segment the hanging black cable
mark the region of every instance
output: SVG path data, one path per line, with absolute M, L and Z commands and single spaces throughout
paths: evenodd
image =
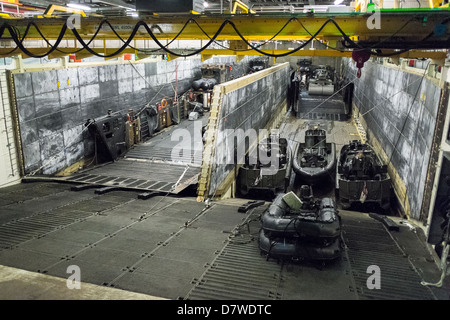
M 254 50 L 264 55 L 272 57 L 282 57 L 290 55 L 300 50 L 310 43 L 323 29 L 330 21 L 332 21 L 333 20 L 329 19 L 317 30 L 313 37 L 312 37 L 296 48 L 285 53 L 279 54 L 273 54 L 265 52 L 260 50 L 256 47 L 251 44 L 240 32 L 232 21 L 228 21 L 239 37 L 250 47 Z
M 230 24 L 242 40 L 246 43 L 254 50 L 259 52 L 264 55 L 276 57 L 286 56 L 301 49 L 309 43 L 311 39 L 308 40 L 296 49 L 295 49 L 284 54 L 275 55 L 263 52 L 256 47 L 250 44 L 240 33 L 234 24 L 234 23 L 228 20 L 224 21 L 218 30 L 205 46 L 188 54 L 179 54 L 174 52 L 162 45 L 148 26 L 143 21 L 139 21 L 135 26 L 128 40 L 124 42 L 124 45 L 116 51 L 108 55 L 103 55 L 96 52 L 87 46 L 95 39 L 95 37 L 101 28 L 102 24 L 107 23 L 104 19 L 97 30 L 96 34 L 92 37 L 88 43 L 85 43 L 75 28 L 71 29 L 73 34 L 83 47 L 80 51 L 84 49 L 96 56 L 106 58 L 115 56 L 121 53 L 131 42 L 134 38 L 139 28 L 143 26 L 152 39 L 158 44 L 158 46 L 166 52 L 175 56 L 187 57 L 199 54 L 201 52 L 211 45 L 217 38 L 227 24 Z M 0 29 L 0 39 L 2 38 L 5 28 L 7 28 L 18 47 L 25 53 L 31 57 L 37 58 L 41 58 L 55 51 L 62 40 L 67 29 L 66 23 L 64 24 L 56 42 L 55 45 L 51 45 L 49 41 L 43 36 L 38 27 L 34 24 L 35 27 L 51 49 L 47 53 L 40 55 L 34 54 L 24 47 L 11 27 L 5 22 Z M 328 21 L 317 31 L 316 36 L 322 30 L 329 21 Z M 111 29 L 115 31 L 113 27 L 108 23 Z
M 5 29 L 8 29 L 9 34 L 10 32 L 11 37 L 21 51 L 27 55 L 31 57 L 38 58 L 42 58 L 49 55 L 56 50 L 61 42 L 62 41 L 67 29 L 67 26 L 65 22 L 58 37 L 54 45 L 51 45 L 49 51 L 41 55 L 38 55 L 31 52 L 26 48 L 24 47 L 22 42 L 18 37 L 13 27 L 6 23 L 3 23 L 1 27 L 0 28 L 0 39 L 2 39 Z
M 87 45 L 89 45 L 94 41 L 101 29 L 104 23 L 109 23 L 107 20 L 103 20 L 100 24 L 96 31 L 89 41 L 88 41 Z M 80 52 L 84 50 L 84 48 L 81 48 L 77 50 L 72 52 L 67 52 L 60 50 L 58 50 L 59 52 L 67 54 L 75 54 Z M 40 35 L 49 46 L 51 46 L 51 45 L 47 39 L 44 36 L 40 30 L 37 26 L 35 26 L 37 30 Z
M 279 31 L 268 40 L 267 40 L 263 43 L 259 44 L 256 46 L 255 47 L 259 48 L 267 44 L 279 35 L 287 26 L 287 25 L 293 21 L 298 20 L 295 18 L 290 18 Z M 225 46 L 224 46 L 216 41 L 215 42 L 215 43 L 225 49 L 241 52 L 251 51 L 255 49 L 232 49 Z M 193 21 L 199 28 L 205 36 L 207 36 L 210 40 L 211 38 L 203 28 L 199 25 L 197 21 L 193 20 Z
M 178 34 L 167 44 L 163 47 L 169 48 L 167 47 L 172 43 L 181 35 L 188 23 L 192 22 L 197 25 L 201 32 L 210 40 L 212 39 L 210 35 L 202 28 L 196 20 L 190 18 L 185 24 Z M 275 38 L 286 28 L 288 24 L 297 19 L 295 18 L 290 18 L 279 31 L 268 40 L 261 44 L 259 44 L 255 47 L 261 47 L 265 45 L 271 41 Z M 214 43 L 225 49 L 230 50 L 241 52 L 251 51 L 254 49 L 232 49 L 223 45 L 216 40 L 214 40 Z M 162 49 L 151 50 L 147 50 L 136 48 L 130 45 L 129 47 L 137 51 L 145 53 L 151 53 L 160 51 Z M 125 41 L 116 31 L 108 21 L 107 23 L 115 35 L 123 42 Z
M 352 50 L 354 51 L 358 51 L 377 48 L 379 45 L 394 37 L 400 32 L 411 22 L 418 19 L 416 18 L 418 17 L 415 17 L 411 18 L 401 27 L 391 35 L 387 38 L 382 40 L 375 44 L 367 48 L 362 48 Z M 298 18 L 296 20 L 301 26 L 311 37 L 313 36 L 311 33 Z M 347 51 L 331 46 L 330 46 L 324 43 L 320 43 L 330 49 L 335 50 L 341 52 L 345 52 Z M 320 41 L 316 38 L 313 38 L 318 41 Z M 394 53 L 397 54 L 399 53 Z
M 181 35 L 188 24 L 194 22 L 198 25 L 198 24 L 194 19 L 190 18 L 186 22 L 182 28 L 175 37 L 168 42 L 164 47 L 168 48 L 168 46 L 174 42 Z M 143 52 L 145 54 L 151 53 L 158 52 L 162 49 L 161 48 L 157 49 L 148 50 L 136 48 L 134 46 L 128 45 L 128 47 L 139 52 Z M 105 20 L 105 22 L 111 29 L 118 39 L 122 41 L 124 43 L 126 42 L 116 31 L 113 26 L 108 22 L 110 21 Z
M 107 20 L 103 20 L 93 36 L 87 43 L 83 40 L 75 28 L 71 30 L 77 40 L 82 44 L 82 48 L 76 51 L 86 50 L 92 54 L 99 57 L 108 58 L 115 56 L 121 53 L 125 48 L 130 47 L 136 50 L 143 51 L 130 45 L 140 27 L 144 27 L 151 38 L 164 51 L 175 56 L 186 57 L 199 54 L 214 42 L 227 24 L 230 24 L 242 41 L 251 48 L 243 51 L 249 51 L 253 50 L 263 55 L 273 57 L 282 57 L 290 55 L 300 50 L 310 43 L 329 23 L 333 24 L 341 34 L 344 39 L 344 46 L 358 50 L 372 49 L 377 45 L 388 40 L 386 39 L 381 41 L 377 44 L 367 47 L 365 47 L 353 41 L 350 38 L 333 19 L 328 19 L 313 35 L 303 26 L 306 32 L 310 34 L 311 38 L 302 43 L 299 47 L 281 54 L 272 54 L 258 49 L 268 42 L 256 46 L 251 44 L 241 33 L 233 22 L 229 20 L 225 20 L 221 25 L 215 34 L 211 37 L 206 33 L 194 19 L 189 19 L 177 35 L 170 43 L 179 37 L 188 23 L 193 22 L 197 24 L 200 28 L 210 39 L 206 45 L 190 53 L 184 54 L 180 54 L 168 49 L 168 44 L 164 45 L 160 42 L 147 24 L 141 20 L 135 26 L 128 40 L 122 39 L 111 24 Z M 11 51 L 12 53 L 18 48 L 31 57 L 40 58 L 44 57 L 56 50 L 63 53 L 69 53 L 58 49 L 58 47 L 62 40 L 67 30 L 67 23 L 64 24 L 54 46 L 46 39 L 37 25 L 33 21 L 28 25 L 26 33 L 22 39 L 14 28 L 5 22 L 0 28 L 0 40 L 3 36 L 5 29 L 8 29 L 12 39 L 16 44 L 17 48 Z M 111 54 L 105 55 L 100 54 L 91 49 L 89 45 L 97 36 L 100 31 L 103 24 L 107 24 L 118 38 L 122 40 L 123 46 Z M 23 46 L 23 42 L 29 30 L 30 26 L 34 26 L 39 34 L 50 47 L 49 51 L 43 54 L 39 55 L 34 54 Z M 396 55 L 408 51 L 409 48 L 387 54 L 377 51 L 371 51 L 371 54 L 384 57 Z M 297 18 L 291 18 L 285 24 L 271 39 L 273 39 L 282 32 L 286 26 Z M 412 19 L 403 26 L 387 39 L 394 37 L 396 33 L 401 31 Z M 425 37 L 422 41 L 426 40 L 433 36 L 434 32 Z M 441 24 L 445 24 L 449 22 L 450 18 L 446 18 Z M 328 46 L 330 49 L 334 49 L 342 52 L 342 50 Z M 151 52 L 159 51 L 159 49 Z
M 24 35 L 20 41 L 22 44 L 25 39 L 29 31 L 30 27 L 30 25 L 27 25 L 27 27 L 25 31 Z M 2 55 L 9 55 L 11 54 L 19 48 L 17 44 L 16 47 L 8 52 L 7 52 Z M 13 27 L 15 31 L 18 36 L 19 40 L 21 38 L 20 33 L 20 31 L 15 27 Z
M 30 22 L 27 26 L 28 29 L 30 26 L 34 26 L 36 30 L 49 47 L 54 47 L 42 33 L 38 26 L 33 22 Z M 85 49 L 83 48 L 79 49 L 74 52 L 66 52 L 60 49 L 56 48 L 55 50 L 61 53 L 67 54 L 76 53 L 80 52 L 81 51 Z M 95 33 L 91 39 L 87 44 L 89 45 L 97 36 L 101 28 L 102 23 L 101 22 L 100 26 Z
M 152 31 L 149 27 L 145 22 L 141 20 L 135 26 L 129 38 L 122 47 L 121 47 L 115 52 L 111 54 L 107 55 L 102 55 L 89 48 L 83 40 L 76 29 L 72 29 L 72 32 L 76 38 L 82 45 L 87 51 L 96 56 L 107 58 L 115 56 L 119 54 L 128 47 L 131 42 L 134 38 L 139 28 L 143 26 L 152 39 L 156 42 L 158 46 L 166 52 L 175 56 L 179 56 L 186 57 L 196 55 L 207 48 L 218 36 L 220 34 L 227 23 L 227 20 L 221 25 L 219 29 L 210 41 L 206 45 L 199 49 L 198 49 L 191 53 L 182 55 L 174 52 L 164 46 L 156 37 Z

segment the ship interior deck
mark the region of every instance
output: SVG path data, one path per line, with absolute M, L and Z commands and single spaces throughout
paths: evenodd
M 261 254 L 258 244 L 259 217 L 271 202 L 270 198 L 262 205 L 244 213 L 237 210 L 250 199 L 239 198 L 213 201 L 208 205 L 196 201 L 195 194 L 189 192 L 189 188 L 177 194 L 167 189 L 154 189 L 143 186 L 146 182 L 119 189 L 113 184 L 77 180 L 74 175 L 71 179 L 60 181 L 36 179 L 0 190 L 0 265 L 18 270 L 26 270 L 44 279 L 60 279 L 60 288 L 65 288 L 69 265 L 80 266 L 82 283 L 96 285 L 98 292 L 94 299 L 108 297 L 104 290 L 119 290 L 124 298 L 130 293 L 144 294 L 136 298 L 246 300 L 346 299 L 449 299 L 449 282 L 441 288 L 421 285 L 421 281 L 437 282 L 441 275 L 433 252 L 427 244 L 422 228 L 392 213 L 388 213 L 398 226 L 398 230 L 390 230 L 381 222 L 362 212 L 339 210 L 343 227 L 342 238 L 345 250 L 341 258 L 335 261 L 317 264 L 306 261 L 279 261 Z M 171 146 L 167 139 L 171 129 L 154 138 L 147 144 L 137 146 L 122 160 L 95 168 L 85 174 L 116 177 L 117 167 L 128 163 L 126 175 L 135 174 L 131 178 L 142 180 L 132 163 L 156 164 L 149 160 L 149 147 L 160 148 L 163 155 Z M 38 286 L 22 285 L 27 289 L 19 290 L 22 277 L 12 276 L 10 280 L 1 284 L 0 299 L 34 298 L 43 299 L 73 299 L 77 297 L 71 290 L 44 290 Z M 339 150 L 348 140 L 357 139 L 358 132 L 351 120 L 339 121 L 322 119 L 321 123 Z M 311 121 L 288 115 L 280 130 L 291 144 L 303 140 L 304 129 Z M 148 179 L 154 181 L 167 181 L 166 186 L 176 183 L 185 166 L 181 166 L 175 174 L 171 167 L 158 159 L 163 167 L 158 167 L 160 178 Z M 367 280 L 370 275 L 366 272 L 370 265 L 379 265 L 381 272 L 381 289 L 368 289 Z M 333 195 L 333 186 L 314 186 L 315 196 Z M 150 197 L 140 197 L 142 192 L 157 191 Z M 298 187 L 292 178 L 290 189 Z M 76 188 L 81 185 L 95 188 Z

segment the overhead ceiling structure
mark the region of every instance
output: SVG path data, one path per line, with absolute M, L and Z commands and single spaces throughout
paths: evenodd
M 135 10 L 135 1 L 117 0 L 69 0 L 21 0 L 20 5 L 38 8 L 42 10 L 48 9 L 47 8 L 52 5 L 63 6 L 73 6 L 74 8 L 78 7 L 85 10 L 89 12 L 108 15 L 122 15 L 126 14 L 127 10 Z
M 157 44 L 160 52 L 175 57 L 199 54 L 212 55 L 210 45 L 225 40 L 230 42 L 216 54 L 234 54 L 239 56 L 256 54 L 277 57 L 291 55 L 310 55 L 309 44 L 315 41 L 323 44 L 320 52 L 316 51 L 313 55 L 337 56 L 349 56 L 354 51 L 369 51 L 372 55 L 385 56 L 428 57 L 445 57 L 446 51 L 450 46 L 449 9 L 417 10 L 383 10 L 379 12 L 355 12 L 342 10 L 350 7 L 340 6 L 338 11 L 316 12 L 297 10 L 316 4 L 331 5 L 329 0 L 301 0 L 297 1 L 239 0 L 208 0 L 203 14 L 193 14 L 189 12 L 167 13 L 172 6 L 165 6 L 161 13 L 136 10 L 141 3 L 151 6 L 151 2 L 119 0 L 36 1 L 21 1 L 21 5 L 46 8 L 50 5 L 67 6 L 83 8 L 88 16 L 80 18 L 76 27 L 68 25 L 69 12 L 62 12 L 66 15 L 45 15 L 29 17 L 13 17 L 9 19 L 3 19 L 0 31 L 1 56 L 17 55 L 19 51 L 26 56 L 66 55 L 72 52 L 109 58 L 128 52 L 140 53 L 144 56 L 148 54 L 147 49 L 139 48 L 136 41 L 143 40 L 150 40 Z M 170 44 L 175 40 L 202 40 L 202 46 L 197 50 L 170 50 Z M 292 42 L 292 46 L 287 50 L 264 50 L 264 45 L 271 40 Z M 46 48 L 27 49 L 27 40 L 40 40 L 46 42 Z M 238 12 L 230 15 L 230 10 L 235 3 L 246 5 L 250 11 L 246 13 Z M 90 46 L 96 40 L 104 41 L 105 46 L 101 49 Z M 70 47 L 58 48 L 64 40 L 73 41 L 74 46 Z M 106 44 L 108 40 L 119 40 L 119 47 L 110 47 Z M 281 9 L 265 13 L 261 8 L 270 8 Z M 219 6 L 222 13 L 207 10 Z M 167 3 L 174 0 L 152 2 Z M 286 6 L 295 10 L 285 11 Z
M 113 9 L 135 9 L 136 5 L 136 0 L 56 0 L 21 0 L 21 4 L 42 7 L 46 7 L 53 4 L 58 5 L 65 5 L 69 3 L 83 5 L 92 8 L 92 10 L 103 10 L 108 8 Z M 318 5 L 333 5 L 336 0 L 255 0 L 242 0 L 250 9 L 257 10 L 267 10 L 271 9 L 274 11 L 282 11 L 286 8 L 290 7 L 297 8 L 301 8 L 305 6 Z M 229 7 L 233 5 L 233 0 L 205 0 L 208 4 L 208 8 L 218 8 L 222 7 L 225 12 Z M 346 0 L 338 2 L 341 4 L 349 4 L 351 0 Z
M 135 8 L 135 1 L 119 0 L 104 0 L 106 1 L 100 0 L 20 0 L 20 3 L 24 5 L 28 5 L 46 8 L 47 6 L 52 5 L 66 5 L 70 3 L 77 4 L 85 6 L 90 7 L 94 10 L 108 6 L 110 7 Z

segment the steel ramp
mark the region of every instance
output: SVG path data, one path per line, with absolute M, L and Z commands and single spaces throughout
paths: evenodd
M 146 142 L 136 145 L 128 151 L 125 157 L 113 162 L 100 165 L 60 179 L 68 182 L 95 186 L 116 188 L 177 194 L 192 185 L 197 184 L 201 169 L 203 145 L 202 140 L 202 126 L 207 122 L 207 115 L 197 121 L 184 121 L 179 125 L 170 127 L 159 133 Z

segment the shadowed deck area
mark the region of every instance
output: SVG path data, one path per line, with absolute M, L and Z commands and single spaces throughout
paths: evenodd
M 268 259 L 260 254 L 257 238 L 260 224 L 258 218 L 269 203 L 244 213 L 238 212 L 238 208 L 245 200 L 235 199 L 213 202 L 209 208 L 193 199 L 170 196 L 156 196 L 147 200 L 137 199 L 138 191 L 115 191 L 105 194 L 96 194 L 93 190 L 71 191 L 70 184 L 36 182 L 20 184 L 0 190 L 0 265 L 26 270 L 38 274 L 68 279 L 67 267 L 73 265 L 80 266 L 82 282 L 115 289 L 131 292 L 169 299 L 256 299 L 267 300 L 322 299 L 448 299 L 448 282 L 445 288 L 431 288 L 420 285 L 421 280 L 432 282 L 439 280 L 440 273 L 425 243 L 421 228 L 411 229 L 409 224 L 399 224 L 401 231 L 388 231 L 382 224 L 363 213 L 341 211 L 345 249 L 342 258 L 326 265 Z M 381 290 L 367 290 L 367 266 L 376 264 L 381 268 Z M 20 285 L 14 293 L 9 276 L 5 282 L 0 273 L 0 299 L 13 299 L 20 294 Z M 60 288 L 63 297 L 77 299 L 65 286 L 61 281 Z

